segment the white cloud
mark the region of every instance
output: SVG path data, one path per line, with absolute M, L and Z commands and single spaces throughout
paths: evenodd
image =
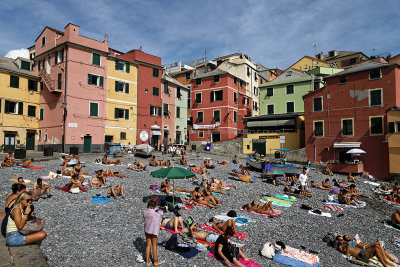
M 8 51 L 5 56 L 6 57 L 12 58 L 15 59 L 18 57 L 29 58 L 29 53 L 28 49 L 22 48 L 14 50 L 12 50 Z

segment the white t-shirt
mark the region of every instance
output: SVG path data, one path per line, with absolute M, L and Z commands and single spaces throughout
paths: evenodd
M 308 185 L 307 184 L 307 182 L 308 178 L 306 174 L 301 173 L 299 176 L 299 181 L 302 186 Z

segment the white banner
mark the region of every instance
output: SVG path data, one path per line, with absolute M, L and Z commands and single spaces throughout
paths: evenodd
M 220 123 L 215 123 L 217 124 L 207 125 L 199 125 L 195 124 L 193 125 L 193 129 L 206 129 L 215 128 L 219 127 Z

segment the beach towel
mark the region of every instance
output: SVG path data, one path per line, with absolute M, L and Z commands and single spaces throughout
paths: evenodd
M 319 263 L 317 263 L 313 265 L 300 261 L 290 257 L 279 254 L 275 254 L 272 260 L 279 263 L 289 266 L 296 267 L 318 267 L 319 265 Z
M 237 175 L 238 178 L 243 181 L 248 183 L 253 182 L 257 179 L 256 178 L 248 176 L 239 176 Z
M 70 193 L 68 189 L 68 186 L 61 187 L 59 186 L 55 186 L 55 189 Z M 88 189 L 89 188 L 83 187 L 80 189 L 82 192 L 86 192 Z
M 264 218 L 269 217 L 271 216 L 267 214 L 264 214 L 253 211 L 250 212 L 250 213 L 258 215 L 264 217 Z M 274 212 L 277 216 L 278 215 L 281 213 L 280 210 L 275 210 L 274 208 Z M 241 209 L 241 211 L 248 212 L 247 210 L 243 209 Z
M 218 220 L 226 222 L 228 219 L 235 219 L 236 225 L 238 227 L 245 225 L 250 222 L 254 222 L 256 221 L 252 219 L 247 217 L 242 216 L 236 217 L 233 218 L 228 216 L 224 214 L 220 215 L 213 216 Z
M 276 197 L 275 198 L 287 201 L 294 202 L 296 201 L 296 199 L 292 199 L 284 196 L 282 196 L 278 194 L 274 196 Z
M 399 228 L 394 227 L 391 221 L 385 220 L 384 222 L 384 226 L 388 228 L 394 229 L 398 231 L 400 231 L 400 225 Z
M 392 192 L 392 190 L 390 190 L 386 191 L 378 188 L 374 188 L 373 190 L 372 188 L 372 191 L 380 195 L 390 195 Z
M 260 265 L 255 262 L 251 260 L 250 261 L 246 261 L 241 258 L 239 260 L 244 266 L 249 267 L 261 267 L 261 265 Z M 212 258 L 216 259 L 215 253 L 216 253 L 214 249 L 213 251 L 209 252 L 208 256 Z M 232 263 L 230 264 L 233 266 L 237 266 Z
M 319 258 L 317 255 L 313 254 L 294 248 L 287 246 L 286 246 L 285 250 L 281 251 L 281 255 L 289 257 L 308 264 L 310 265 L 314 265 L 318 263 L 319 263 Z
M 16 170 L 29 170 L 27 168 L 19 167 L 14 167 L 11 169 Z
M 31 166 L 30 168 L 22 167 L 15 167 L 12 169 L 17 170 L 26 169 L 24 170 L 31 169 L 43 169 L 46 167 Z
M 264 199 L 261 199 L 259 200 L 263 203 L 272 202 L 272 205 L 283 207 L 291 207 L 291 204 L 286 204 L 277 202 Z
M 27 169 L 43 169 L 46 167 L 32 166 L 29 168 Z
M 212 231 L 216 233 L 220 233 L 217 230 L 210 226 L 204 224 L 203 223 L 200 227 L 207 230 Z M 236 232 L 233 236 L 239 239 L 243 239 L 249 236 L 247 234 L 243 233 Z
M 112 201 L 111 200 L 111 199 L 101 195 L 99 196 L 92 196 L 92 203 L 95 204 L 104 204 Z
M 26 184 L 31 183 L 35 183 L 35 181 L 32 181 L 28 179 L 24 179 L 24 183 Z M 17 183 L 18 183 L 18 179 L 10 179 L 10 181 Z
M 187 206 L 181 207 L 185 210 L 190 210 L 194 208 L 194 207 L 190 205 L 185 205 Z
M 196 238 L 197 242 L 204 244 L 206 244 L 210 246 L 215 247 L 215 243 L 210 243 L 203 240 L 197 239 Z
M 284 204 L 288 204 L 290 205 L 294 204 L 290 201 L 280 199 L 272 197 L 265 196 L 264 198 L 263 196 L 263 199 L 272 201 Z
M 370 258 L 370 263 L 371 263 L 373 264 L 369 266 L 372 266 L 383 267 L 383 266 L 380 262 L 376 256 L 372 257 L 374 258 Z M 393 262 L 391 262 L 388 258 L 389 264 L 390 262 L 393 266 L 398 267 L 399 265 Z M 393 256 L 392 253 L 391 255 Z
M 176 232 L 173 230 L 166 228 L 162 226 L 161 225 L 160 229 L 167 231 L 173 234 L 179 234 L 180 233 L 182 229 L 180 228 L 177 229 L 180 231 Z
M 314 211 L 309 210 L 308 212 L 309 214 L 321 216 L 326 217 L 331 217 L 331 214 L 329 213 L 321 212 L 321 214 L 317 213 L 312 212 Z
M 323 207 L 322 208 L 326 210 L 335 211 L 341 211 L 344 209 L 335 205 L 330 204 L 332 205 L 327 205 Z
M 149 189 L 154 190 L 159 190 L 160 188 L 160 186 L 158 185 L 150 185 Z

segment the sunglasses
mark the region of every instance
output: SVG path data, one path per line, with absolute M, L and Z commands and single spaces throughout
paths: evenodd
M 28 203 L 32 202 L 32 201 L 31 197 L 30 199 L 26 199 L 27 204 Z

